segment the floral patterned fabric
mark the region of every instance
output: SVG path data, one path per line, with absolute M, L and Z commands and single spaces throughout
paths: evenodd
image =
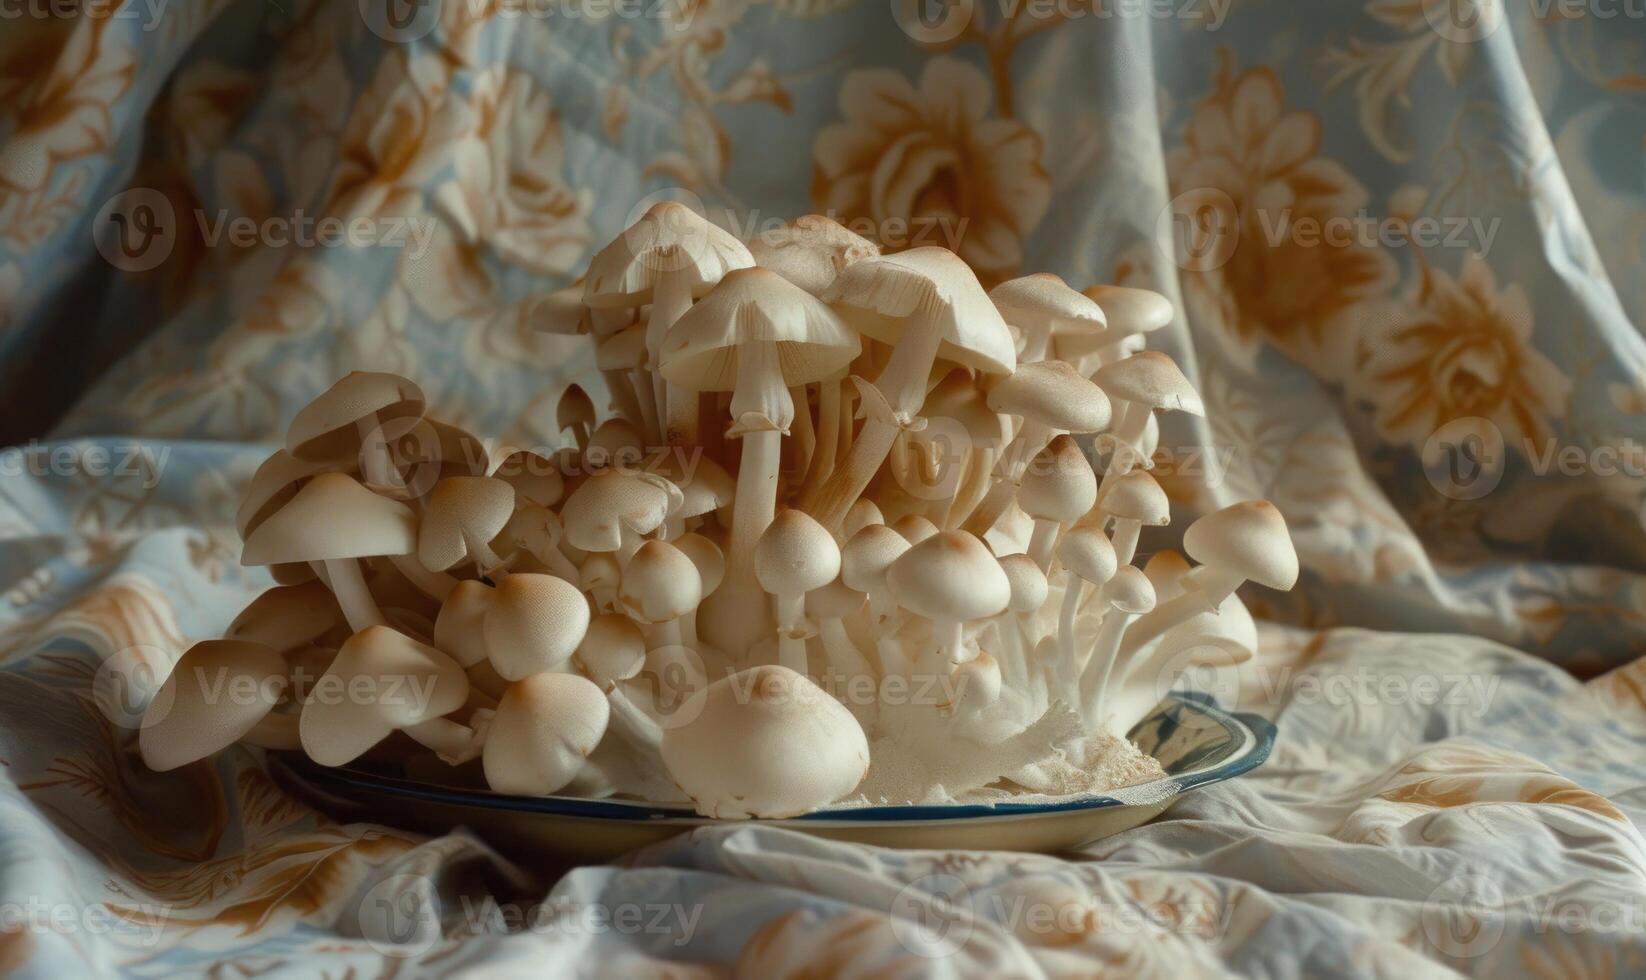
M 112 0 L 108 3 L 0 4 L 0 353 L 6 404 L 0 460 L 0 636 L 8 664 L 0 677 L 0 969 L 35 975 L 514 973 L 795 976 L 1205 974 L 1639 976 L 1646 972 L 1646 533 L 1645 277 L 1646 24 L 1638 4 L 1491 0 L 1085 2 L 893 4 L 822 0 L 605 2 Z M 1158 466 L 1182 527 L 1194 515 L 1242 497 L 1272 498 L 1291 523 L 1305 571 L 1293 594 L 1247 596 L 1266 626 L 1264 653 L 1236 676 L 1199 678 L 1224 704 L 1278 720 L 1276 754 L 1256 773 L 1187 795 L 1153 823 L 1066 857 L 876 851 L 749 825 L 690 836 L 601 869 L 518 868 L 464 833 L 430 841 L 392 828 L 336 824 L 284 795 L 242 749 L 160 777 L 136 761 L 129 715 L 97 682 L 106 661 L 166 668 L 192 640 L 216 635 L 267 579 L 240 567 L 232 519 L 240 488 L 296 408 L 350 368 L 416 377 L 444 417 L 520 445 L 554 445 L 557 385 L 598 376 L 586 345 L 532 331 L 535 298 L 572 280 L 591 251 L 662 194 L 690 199 L 745 232 L 812 210 L 887 245 L 948 244 L 991 281 L 1034 270 L 1160 289 L 1181 311 L 1162 342 L 1205 392 L 1207 422 L 1167 418 Z

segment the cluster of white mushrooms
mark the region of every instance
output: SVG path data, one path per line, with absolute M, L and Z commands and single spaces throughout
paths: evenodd
M 691 801 L 706 816 L 782 818 L 841 801 L 904 803 L 1106 789 L 1100 773 L 1152 771 L 1125 734 L 1164 694 L 1166 673 L 1193 664 L 1231 665 L 1254 655 L 1255 627 L 1234 591 L 1245 581 L 1290 589 L 1298 567 L 1283 519 L 1267 501 L 1242 502 L 1195 520 L 1176 550 L 1134 567 L 1141 529 L 1168 524 L 1168 500 L 1150 473 L 1160 412 L 1202 413 L 1201 400 L 1169 356 L 1143 350 L 1145 336 L 1171 321 L 1171 304 L 1150 291 L 1098 285 L 1078 292 L 1053 275 L 1030 275 L 987 290 L 953 252 L 931 246 L 889 255 L 825 217 L 805 216 L 746 244 L 679 203 L 658 204 L 595 257 L 581 284 L 548 296 L 536 309 L 540 329 L 590 336 L 611 406 L 603 418 L 581 386 L 567 388 L 557 408 L 569 445 L 544 452 L 493 446 L 427 415 L 424 394 L 406 378 L 360 372 L 345 377 L 296 416 L 282 448 L 256 472 L 238 515 L 245 564 L 267 566 L 279 583 L 244 609 L 223 638 L 193 645 L 152 702 L 138 740 L 148 765 L 164 771 L 239 743 L 304 752 L 320 765 L 341 766 L 369 755 L 509 793 Z

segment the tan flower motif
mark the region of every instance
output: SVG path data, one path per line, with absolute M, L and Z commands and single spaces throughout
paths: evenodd
M 450 156 L 454 144 L 467 128 L 470 120 L 462 102 L 449 96 L 443 70 L 429 58 L 411 61 L 397 49 L 384 57 L 372 82 L 361 94 L 343 134 L 340 161 L 328 198 L 330 214 L 357 216 L 394 216 L 422 213 L 421 193 Z
M 1500 291 L 1486 262 L 1471 253 L 1456 280 L 1438 269 L 1427 272 L 1418 298 L 1369 322 L 1368 357 L 1360 372 L 1364 394 L 1376 405 L 1376 426 L 1385 437 L 1421 448 L 1437 429 L 1455 420 L 1478 417 L 1495 424 L 1510 447 L 1551 437 L 1547 419 L 1563 417 L 1571 383 L 1550 360 L 1531 345 L 1532 316 L 1527 296 L 1515 283 Z
M 1236 234 L 1226 260 L 1184 270 L 1185 295 L 1198 319 L 1212 322 L 1246 348 L 1265 339 L 1322 375 L 1335 378 L 1345 372 L 1354 331 L 1368 301 L 1385 295 L 1395 281 L 1395 264 L 1383 250 L 1350 234 L 1314 234 L 1365 210 L 1368 191 L 1340 164 L 1318 156 L 1322 130 L 1319 118 L 1308 111 L 1286 111 L 1284 92 L 1279 78 L 1267 68 L 1252 69 L 1234 77 L 1225 64 L 1210 95 L 1195 107 L 1181 144 L 1166 155 L 1172 192 L 1179 201 L 1191 193 L 1217 203 L 1223 234 Z
M 108 44 L 104 29 L 109 21 L 99 18 L 80 22 L 51 60 L 39 59 L 42 49 L 20 50 L 0 70 L 7 82 L 0 89 L 10 90 L 20 77 L 16 72 L 33 64 L 38 74 L 6 94 L 0 116 L 0 191 L 36 191 L 45 186 L 54 167 L 62 162 L 105 152 L 109 146 L 113 129 L 112 107 L 131 87 L 135 71 L 135 57 L 131 48 Z M 45 35 L 36 35 L 35 42 L 45 40 Z
M 844 121 L 824 128 L 815 140 L 812 196 L 817 207 L 890 250 L 919 245 L 943 245 L 953 248 L 986 279 L 1004 278 L 1022 261 L 1022 238 L 1038 225 L 1049 205 L 1050 179 L 1041 164 L 1041 139 L 1034 131 L 1011 119 L 990 118 L 991 88 L 981 69 L 951 57 L 938 57 L 926 63 L 917 88 L 901 75 L 883 68 L 848 72 L 838 95 Z

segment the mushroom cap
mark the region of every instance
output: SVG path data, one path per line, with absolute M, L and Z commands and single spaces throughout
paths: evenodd
M 589 602 L 576 587 L 555 576 L 535 573 L 517 573 L 506 576 L 496 587 L 483 617 L 482 632 L 489 660 L 502 678 L 514 681 L 535 673 L 559 669 L 570 658 L 584 638 L 590 621 Z
M 1144 565 L 1144 570 L 1154 587 L 1158 598 L 1163 599 L 1170 598 L 1182 592 L 1183 579 L 1191 570 L 1191 566 L 1181 553 L 1173 549 L 1166 548 L 1155 552 Z
M 749 240 L 748 247 L 757 265 L 772 270 L 813 295 L 820 295 L 843 269 L 856 262 L 881 255 L 877 245 L 825 216 L 808 213 L 776 228 L 764 230 Z
M 1011 597 L 1011 586 L 998 561 L 980 539 L 965 531 L 946 531 L 937 534 L 913 546 L 892 564 L 886 575 L 886 582 L 899 604 L 924 617 L 935 620 L 975 620 L 997 615 L 1006 609 Z
M 505 527 L 503 535 L 517 547 L 525 550 L 546 566 L 552 559 L 552 553 L 559 551 L 564 532 L 559 516 L 549 507 L 525 502 L 516 508 Z
M 890 525 L 892 529 L 902 536 L 912 545 L 920 543 L 938 533 L 938 527 L 930 520 L 919 514 L 909 513 L 899 518 Z
M 662 375 L 669 381 L 693 391 L 731 391 L 737 387 L 739 348 L 750 343 L 774 343 L 785 388 L 831 378 L 859 355 L 862 345 L 856 333 L 825 303 L 768 269 L 750 268 L 730 273 L 710 292 L 683 314 L 669 330 L 662 347 Z
M 682 504 L 675 516 L 682 518 L 691 518 L 705 515 L 732 504 L 735 498 L 736 483 L 734 478 L 717 462 L 699 450 L 692 450 L 684 454 L 675 447 L 660 451 L 643 466 L 646 471 L 665 478 L 678 487 L 682 494 Z
M 602 371 L 636 370 L 646 366 L 648 351 L 646 344 L 646 324 L 640 323 L 625 328 L 599 341 L 596 346 L 596 368 Z
M 673 621 L 696 608 L 702 597 L 701 581 L 696 568 L 690 557 L 668 542 L 651 540 L 642 544 L 621 571 L 618 600 L 628 615 L 643 623 L 655 624 Z
M 1236 503 L 1202 517 L 1189 526 L 1184 536 L 1184 551 L 1201 564 L 1233 570 L 1243 578 L 1283 592 L 1294 587 L 1299 573 L 1298 559 L 1283 516 L 1273 504 L 1264 499 Z
M 1123 565 L 1118 568 L 1114 574 L 1102 587 L 1102 601 L 1122 612 L 1129 614 L 1141 614 L 1151 611 L 1156 603 L 1156 594 L 1153 586 L 1144 572 L 1133 565 Z
M 886 573 L 894 562 L 913 546 L 902 534 L 883 524 L 872 524 L 864 527 L 850 537 L 842 549 L 842 579 L 850 588 L 867 593 L 874 592 L 884 587 Z
M 1160 640 L 1160 648 L 1174 650 L 1179 654 L 1185 651 L 1195 651 L 1191 663 L 1214 666 L 1237 665 L 1255 657 L 1258 643 L 1255 621 L 1236 593 L 1229 593 L 1215 610 L 1199 612 L 1168 630 Z
M 607 613 L 593 618 L 582 642 L 573 657 L 573 664 L 581 673 L 604 690 L 609 690 L 615 683 L 638 675 L 645 663 L 646 642 L 640 626 L 623 614 Z
M 1008 607 L 1012 612 L 1029 613 L 1037 611 L 1044 605 L 1048 595 L 1049 585 L 1046 575 L 1033 559 L 1023 552 L 1000 557 L 999 562 L 1010 586 L 1011 594 Z
M 360 756 L 396 729 L 407 727 L 455 712 L 466 702 L 469 692 L 468 678 L 461 666 L 444 652 L 386 626 L 371 626 L 347 639 L 321 679 L 317 681 L 303 707 L 299 723 L 299 735 L 305 752 L 319 765 L 341 766 Z
M 1204 416 L 1204 407 L 1199 394 L 1170 357 L 1158 351 L 1145 351 L 1100 367 L 1091 378 L 1112 399 L 1144 405 L 1152 409 L 1178 410 L 1197 416 Z
M 639 536 L 654 532 L 682 502 L 681 491 L 667 480 L 652 474 L 629 470 L 606 470 L 588 477 L 568 498 L 561 510 L 561 518 L 567 540 L 575 547 L 588 552 L 617 551 L 622 545 L 622 533 L 625 529 Z
M 934 321 L 942 339 L 937 353 L 940 358 L 993 374 L 1011 374 L 1017 361 L 1012 333 L 968 265 L 950 250 L 929 245 L 858 262 L 843 270 L 823 295 L 856 330 L 871 338 L 894 346 L 914 319 Z
M 498 703 L 482 754 L 482 766 L 488 784 L 495 792 L 534 796 L 549 795 L 561 789 L 577 775 L 606 732 L 611 709 L 605 695 L 594 683 L 576 674 L 540 673 L 512 683 Z
M 843 539 L 849 540 L 856 532 L 869 525 L 885 524 L 884 517 L 879 507 L 870 499 L 863 497 L 854 502 L 848 510 L 842 525 Z
M 617 559 L 615 552 L 596 552 L 588 555 L 579 567 L 580 584 L 585 591 L 592 591 L 609 588 L 615 593 L 621 582 L 621 566 Z
M 723 580 L 726 568 L 726 558 L 721 548 L 713 540 L 699 533 L 689 532 L 672 541 L 673 545 L 690 558 L 699 575 L 703 595 L 707 596 L 715 591 Z
M 999 283 L 988 294 L 1006 322 L 1023 329 L 1059 333 L 1093 334 L 1102 332 L 1106 325 L 1105 313 L 1096 301 L 1069 286 L 1058 275 L 1047 273 L 1036 273 Z
M 1063 534 L 1056 548 L 1056 559 L 1073 574 L 1090 583 L 1101 585 L 1106 582 L 1116 573 L 1118 562 L 1110 540 L 1094 525 L 1075 525 Z
M 978 386 L 970 372 L 957 368 L 949 371 L 938 385 L 929 392 L 921 411 L 928 420 L 927 437 L 938 427 L 937 420 L 952 419 L 965 431 L 973 446 L 999 448 L 1010 436 L 1009 419 L 988 406 L 985 394 Z
M 1084 290 L 1083 295 L 1095 302 L 1102 310 L 1108 325 L 1103 338 L 1105 343 L 1120 339 L 1126 336 L 1158 330 L 1168 325 L 1174 317 L 1173 305 L 1165 296 L 1152 290 L 1110 285 L 1094 285 Z
M 243 539 L 252 531 L 293 497 L 304 481 L 317 474 L 337 467 L 298 459 L 282 449 L 272 454 L 259 466 L 246 488 L 235 517 L 237 531 Z
M 584 280 L 584 303 L 592 308 L 633 307 L 650 302 L 653 289 L 665 275 L 681 275 L 689 285 L 693 296 L 701 297 L 730 271 L 753 266 L 754 259 L 743 242 L 678 201 L 663 201 L 651 206 L 642 217 L 592 257 Z
M 556 425 L 560 431 L 580 425 L 592 428 L 597 422 L 597 413 L 592 399 L 580 385 L 574 383 L 568 385 L 557 401 L 556 412 Z
M 646 448 L 646 437 L 635 423 L 620 416 L 615 416 L 604 421 L 591 432 L 585 458 L 591 467 L 603 468 L 624 460 L 637 464 Z
M 716 681 L 703 690 L 701 710 L 692 720 L 663 732 L 661 755 L 672 779 L 694 800 L 700 814 L 728 820 L 751 817 L 777 818 L 795 816 L 835 801 L 850 793 L 866 774 L 870 758 L 867 738 L 851 712 L 806 677 L 783 666 L 760 665 Z
M 816 620 L 843 619 L 857 612 L 866 601 L 866 593 L 852 589 L 837 577 L 829 583 L 808 592 L 805 598 L 805 612 L 808 617 Z
M 1049 520 L 1064 525 L 1070 524 L 1086 514 L 1096 500 L 1098 485 L 1095 473 L 1087 459 L 1071 436 L 1061 435 L 1056 437 L 1032 459 L 1019 485 L 1016 503 L 1030 516 L 1038 520 Z
M 514 513 L 515 491 L 511 484 L 499 478 L 465 476 L 440 479 L 427 496 L 418 535 L 417 556 L 423 566 L 432 571 L 446 570 L 469 558 L 469 540 L 489 542 L 501 532 Z
M 287 686 L 287 662 L 277 651 L 260 643 L 227 639 L 201 641 L 185 652 L 146 709 L 137 741 L 145 764 L 161 773 L 214 754 L 244 737 L 278 704 Z
M 788 509 L 779 513 L 758 539 L 755 549 L 756 574 L 762 588 L 773 595 L 800 595 L 828 584 L 840 574 L 841 551 L 833 536 L 815 519 L 797 509 Z
M 483 623 L 494 589 L 479 580 L 462 580 L 457 583 L 447 595 L 438 612 L 433 629 L 434 645 L 455 659 L 465 668 L 470 668 L 488 659 L 483 633 Z
M 986 651 L 980 650 L 976 656 L 953 667 L 950 680 L 956 701 L 974 708 L 981 708 L 992 704 L 1000 698 L 1004 685 L 1003 672 L 998 660 Z
M 490 468 L 489 450 L 482 440 L 463 428 L 425 416 L 416 422 L 401 439 L 401 444 L 412 441 L 414 449 L 423 450 L 416 457 L 402 458 L 411 455 L 397 451 L 396 460 L 408 474 L 414 474 L 418 463 L 435 462 L 439 477 L 460 476 L 484 476 Z
M 504 481 L 513 487 L 516 497 L 522 501 L 547 507 L 558 505 L 564 494 L 565 481 L 557 460 L 526 450 L 519 450 L 505 456 L 491 476 Z
M 370 420 L 372 425 L 384 425 L 395 420 L 408 420 L 403 428 L 410 429 L 410 421 L 421 417 L 425 407 L 425 395 L 413 381 L 393 374 L 355 371 L 347 374 L 297 413 L 288 429 L 286 449 L 295 458 L 313 461 L 341 460 L 358 453 L 362 442 L 361 422 Z
M 416 518 L 410 508 L 398 502 L 375 494 L 350 476 L 339 473 L 322 473 L 311 478 L 286 504 L 259 524 L 244 541 L 241 563 L 248 566 L 293 562 L 323 561 L 411 553 L 417 545 Z
M 225 632 L 224 638 L 262 645 L 281 651 L 304 645 L 344 622 L 344 617 L 331 591 L 316 579 L 296 585 L 277 586 L 264 591 L 238 614 Z
M 1065 432 L 1087 433 L 1101 431 L 1109 426 L 1112 414 L 1109 398 L 1101 387 L 1082 376 L 1064 361 L 1042 361 L 1021 364 L 1013 374 L 995 381 L 988 392 L 987 406 L 998 413 L 1021 416 Z
M 581 282 L 548 292 L 538 294 L 528 300 L 527 309 L 527 325 L 532 331 L 550 334 L 574 336 L 588 333 L 592 326 L 589 310 L 582 302 L 583 288 Z
M 1111 480 L 1098 503 L 1103 512 L 1117 518 L 1136 521 L 1149 526 L 1166 526 L 1170 521 L 1170 503 L 1164 491 L 1157 482 L 1146 470 L 1134 469 L 1122 476 Z

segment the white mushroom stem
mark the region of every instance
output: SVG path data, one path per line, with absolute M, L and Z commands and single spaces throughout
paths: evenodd
M 801 674 L 808 674 L 807 637 L 813 634 L 804 614 L 804 594 L 774 594 L 773 604 L 778 630 L 778 663 Z
M 389 438 L 376 414 L 372 413 L 359 419 L 355 426 L 361 438 L 361 453 L 360 462 L 364 481 L 372 486 L 397 488 L 402 487 L 404 482 L 395 466 Z
M 1121 416 L 1113 432 L 1114 447 L 1099 486 L 1100 500 L 1111 483 L 1136 468 L 1139 455 L 1136 447 L 1146 428 L 1152 412 L 1147 406 L 1128 402 L 1119 402 Z
M 1120 643 L 1127 626 L 1135 619 L 1137 615 L 1112 607 L 1106 613 L 1080 679 L 1080 701 L 1087 728 L 1095 730 L 1102 718 L 1104 697 L 1109 678 L 1117 661 Z
M 1066 586 L 1060 611 L 1057 639 L 1059 664 L 1061 669 L 1071 670 L 1075 662 L 1075 619 L 1087 582 L 1075 574 L 1068 573 Z
M 663 424 L 660 416 L 651 373 L 642 367 L 630 372 L 630 381 L 639 413 L 639 424 L 649 440 L 660 442 Z
M 651 312 L 646 331 L 646 339 L 649 363 L 652 371 L 653 397 L 666 426 L 665 435 L 671 445 L 691 445 L 696 443 L 698 424 L 697 398 L 695 393 L 665 382 L 660 370 L 662 362 L 662 345 L 667 332 L 692 305 L 690 283 L 682 272 L 672 270 L 661 273 L 653 291 Z
M 440 759 L 450 765 L 460 765 L 479 757 L 484 746 L 486 725 L 492 713 L 488 711 L 483 714 L 476 712 L 478 725 L 472 728 L 444 717 L 434 718 L 402 730 L 418 743 L 435 752 Z
M 1111 543 L 1116 554 L 1117 563 L 1121 565 L 1130 564 L 1135 555 L 1143 521 L 1116 517 L 1111 536 Z
M 328 560 L 323 563 L 327 580 L 351 629 L 357 633 L 371 626 L 386 626 L 390 624 L 372 596 L 363 578 L 358 561 L 352 558 Z
M 1053 551 L 1062 527 L 1055 519 L 1036 518 L 1027 554 L 1044 571 L 1049 570 Z
M 816 444 L 806 478 L 806 489 L 819 485 L 831 475 L 834 470 L 839 449 L 841 429 L 841 414 L 840 379 L 822 381 L 819 386 L 819 420 Z
M 1031 420 L 1025 422 L 996 463 L 992 485 L 984 498 L 963 523 L 962 528 L 980 536 L 992 528 L 1014 499 L 1019 481 L 1032 458 L 1050 442 L 1057 432 L 1042 423 Z
M 877 674 L 874 667 L 852 641 L 840 618 L 825 618 L 819 622 L 819 632 L 826 657 L 831 671 L 848 679 L 861 676 L 874 678 Z
M 398 571 L 420 591 L 438 602 L 443 602 L 458 581 L 455 577 L 443 572 L 429 571 L 413 554 L 388 556 L 390 561 Z
M 661 750 L 662 730 L 660 724 L 634 702 L 619 685 L 607 694 L 611 710 L 610 725 L 635 747 L 653 752 Z
M 648 649 L 671 646 L 680 646 L 685 645 L 681 620 L 678 618 L 648 625 L 644 631 L 647 641 Z
M 619 370 L 603 370 L 601 374 L 606 383 L 610 398 L 609 405 L 614 412 L 637 426 L 644 426 L 644 415 L 634 389 L 632 373 Z M 579 452 L 586 450 L 586 439 L 578 441 Z
M 1182 593 L 1158 605 L 1150 612 L 1139 618 L 1126 632 L 1119 650 L 1120 657 L 1127 658 L 1173 627 L 1195 615 L 1216 611 L 1219 605 L 1246 580 L 1236 572 L 1201 564 L 1192 570 L 1184 580 Z
M 792 430 L 794 449 L 799 465 L 795 469 L 797 476 L 802 475 L 809 469 L 816 447 L 817 438 L 813 425 L 805 386 L 796 386 L 789 389 L 790 401 L 796 408 Z

